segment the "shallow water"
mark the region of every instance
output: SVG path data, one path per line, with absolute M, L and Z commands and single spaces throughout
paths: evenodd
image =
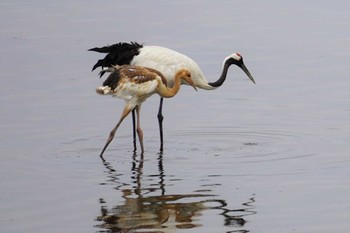
M 9 233 L 30 232 L 349 232 L 350 202 L 350 83 L 349 79 L 350 45 L 349 17 L 350 7 L 349 1 L 323 2 L 318 1 L 268 2 L 246 2 L 228 1 L 217 3 L 206 1 L 191 1 L 132 3 L 81 1 L 63 1 L 50 3 L 46 1 L 1 1 L 0 6 L 0 49 L 1 53 L 0 74 L 1 111 L 0 118 L 0 231 Z M 122 109 L 123 101 L 97 96 L 94 90 L 101 82 L 96 73 L 90 73 L 92 66 L 102 55 L 86 51 L 92 47 L 115 43 L 119 41 L 134 41 L 165 46 L 187 54 L 200 64 L 209 81 L 213 81 L 218 76 L 223 58 L 233 52 L 240 52 L 258 84 L 252 84 L 238 68 L 231 68 L 225 84 L 215 91 L 194 91 L 186 85 L 175 98 L 164 101 L 165 150 L 162 154 L 158 152 L 159 140 L 156 115 L 159 97 L 152 97 L 143 105 L 142 116 L 146 150 L 143 156 L 138 152 L 133 152 L 130 118 L 125 120 L 102 160 L 98 156 L 110 130 L 116 122 Z

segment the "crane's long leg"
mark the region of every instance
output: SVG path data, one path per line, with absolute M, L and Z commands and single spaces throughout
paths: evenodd
M 110 133 L 106 143 L 100 155 L 101 159 L 103 156 L 103 154 L 106 149 L 110 143 L 113 139 L 118 128 L 127 115 L 129 114 L 132 109 L 133 108 L 131 108 L 127 106 L 126 106 L 123 111 L 121 115 L 120 119 L 117 124 L 112 130 Z
M 163 120 L 164 118 L 162 114 L 163 101 L 163 97 L 160 98 L 160 103 L 157 117 L 158 117 L 159 128 L 160 134 L 160 151 L 163 152 Z
M 132 116 L 133 132 L 133 139 L 134 151 L 135 153 L 137 149 L 136 142 L 136 131 L 135 116 L 135 109 L 133 109 L 132 112 Z
M 140 123 L 140 110 L 141 106 L 136 106 L 135 110 L 136 108 L 137 120 L 137 133 L 139 138 L 141 149 L 142 154 L 144 151 L 143 138 L 143 134 Z

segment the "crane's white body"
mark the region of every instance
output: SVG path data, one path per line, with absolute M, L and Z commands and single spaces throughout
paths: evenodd
M 105 95 L 112 95 L 113 97 L 117 97 L 124 100 L 128 109 L 133 109 L 137 106 L 141 106 L 142 103 L 148 98 L 154 94 L 157 93 L 157 89 L 158 85 L 162 82 L 160 76 L 154 74 L 154 79 L 140 84 L 131 81 L 131 79 L 138 79 L 143 77 L 136 75 L 129 79 L 129 77 L 124 77 L 115 89 L 112 89 L 108 86 L 101 86 L 96 89 L 97 93 Z
M 133 99 L 137 99 L 136 103 L 139 105 L 144 102 L 147 98 L 156 93 L 157 88 L 158 84 L 161 81 L 154 80 L 153 80 L 142 84 L 143 85 L 136 84 L 132 82 L 128 82 L 122 83 L 113 91 L 113 97 L 117 97 L 123 99 L 127 101 L 132 101 Z M 159 79 L 160 80 L 160 76 Z
M 177 71 L 181 69 L 187 69 L 191 74 L 192 79 L 196 87 L 208 90 L 212 90 L 217 88 L 210 85 L 208 83 L 198 64 L 190 58 L 185 55 L 170 49 L 158 46 L 143 46 L 140 50 L 139 55 L 135 56 L 130 63 L 132 65 L 142 66 L 152 68 L 157 70 L 164 75 L 168 82 L 168 86 L 172 86 L 174 82 L 174 78 Z M 182 82 L 186 84 L 188 83 Z

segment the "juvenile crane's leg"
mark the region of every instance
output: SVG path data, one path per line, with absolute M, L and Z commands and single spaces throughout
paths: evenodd
M 120 119 L 117 124 L 112 130 L 110 133 L 106 143 L 100 155 L 101 159 L 102 157 L 104 152 L 110 143 L 113 139 L 118 128 L 127 115 L 129 114 L 132 109 L 127 106 L 126 106 L 123 111 L 121 115 Z
M 135 153 L 137 149 L 136 142 L 136 125 L 135 121 L 136 123 L 135 118 L 135 109 L 133 109 L 132 112 L 132 116 L 133 132 L 133 139 L 134 151 Z
M 162 114 L 163 98 L 162 96 L 160 99 L 160 103 L 157 117 L 158 117 L 159 128 L 160 134 L 160 151 L 163 152 L 163 120 L 164 118 Z
M 141 106 L 136 106 L 135 110 L 136 108 L 137 120 L 137 133 L 139 138 L 141 149 L 142 154 L 144 151 L 143 138 L 143 134 L 140 124 L 140 110 Z

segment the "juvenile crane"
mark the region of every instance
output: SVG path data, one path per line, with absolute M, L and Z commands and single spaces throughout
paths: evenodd
M 143 137 L 143 133 L 140 124 L 140 113 L 141 105 L 147 98 L 156 93 L 163 98 L 170 98 L 176 95 L 180 88 L 181 80 L 186 82 L 196 90 L 197 90 L 191 78 L 191 74 L 188 70 L 184 69 L 179 70 L 174 76 L 174 84 L 172 88 L 166 86 L 167 82 L 162 73 L 154 69 L 137 66 L 125 65 L 121 66 L 112 66 L 105 71 L 112 72 L 102 85 L 96 89 L 96 93 L 103 95 L 111 95 L 125 100 L 126 102 L 124 109 L 117 124 L 110 133 L 106 143 L 100 155 L 101 158 L 105 150 L 113 139 L 118 128 L 127 115 L 133 110 L 136 109 L 137 119 L 137 132 L 142 152 L 144 152 Z
M 253 78 L 243 61 L 243 57 L 238 53 L 234 53 L 228 56 L 224 59 L 221 74 L 216 82 L 208 82 L 197 63 L 185 55 L 167 48 L 156 46 L 144 46 L 134 42 L 128 43 L 124 43 L 120 42 L 110 46 L 105 46 L 100 48 L 96 47 L 89 50 L 102 53 L 108 53 L 105 57 L 101 59 L 94 65 L 92 70 L 94 70 L 98 67 L 102 67 L 101 77 L 104 73 L 104 68 L 113 66 L 114 65 L 125 65 L 127 64 L 148 67 L 158 70 L 165 76 L 170 86 L 174 83 L 174 77 L 176 72 L 181 69 L 184 68 L 190 71 L 193 82 L 196 87 L 207 90 L 213 90 L 221 86 L 225 82 L 229 67 L 233 64 L 241 68 L 252 82 L 255 83 Z M 161 96 L 158 114 L 158 118 L 160 134 L 160 151 L 163 151 L 163 128 L 162 124 L 163 120 L 162 109 L 163 103 L 163 99 Z M 133 127 L 135 133 L 135 125 L 134 111 L 133 114 Z M 135 140 L 135 134 L 134 132 L 134 142 Z

